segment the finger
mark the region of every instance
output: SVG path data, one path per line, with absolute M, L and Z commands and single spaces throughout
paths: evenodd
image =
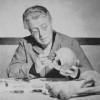
M 51 63 L 50 62 L 47 57 L 43 58 L 39 58 L 40 62 L 43 64 L 49 63 L 47 64 Z
M 49 65 L 51 63 L 46 59 L 40 59 L 41 64 L 45 66 Z
M 43 58 L 38 59 L 42 62 L 42 61 L 45 62 L 43 61 L 48 62 L 49 61 L 47 57 Z
M 36 62 L 39 67 L 43 68 L 49 64 L 45 62 L 41 62 L 38 58 Z
M 48 56 L 45 52 L 44 54 L 40 54 L 39 57 L 41 58 L 48 57 Z
M 47 66 L 49 66 L 49 64 L 47 63 L 42 63 L 42 65 L 46 67 Z

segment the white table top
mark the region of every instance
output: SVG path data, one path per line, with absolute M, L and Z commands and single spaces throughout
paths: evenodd
M 0 100 L 59 100 L 57 98 L 53 98 L 48 95 L 45 95 L 41 93 L 11 93 L 7 92 L 3 92 L 1 93 L 0 94 Z M 89 96 L 79 97 L 71 98 L 68 100 L 100 100 L 100 95 L 91 95 L 93 96 Z
M 0 100 L 59 100 L 56 98 L 51 97 L 48 95 L 46 95 L 42 93 L 34 92 L 30 92 L 26 91 L 22 93 L 16 93 L 12 92 L 12 93 L 9 91 L 4 92 L 6 91 L 0 91 Z M 94 95 L 86 96 L 78 97 L 70 98 L 70 100 L 100 100 L 100 94 L 98 95 Z M 31 84 L 36 83 L 40 83 L 40 81 L 36 80 L 32 80 Z M 15 85 L 16 82 L 12 80 L 11 79 L 11 83 L 14 83 Z M 27 86 L 31 85 L 29 84 L 27 85 L 25 86 Z M 48 80 L 50 81 L 49 78 Z M 57 78 L 56 81 L 58 80 Z M 27 87 L 26 89 L 28 89 Z

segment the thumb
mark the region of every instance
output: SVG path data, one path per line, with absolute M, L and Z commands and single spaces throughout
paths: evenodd
M 46 53 L 41 54 L 39 56 L 40 58 L 47 57 L 48 57 L 48 54 Z

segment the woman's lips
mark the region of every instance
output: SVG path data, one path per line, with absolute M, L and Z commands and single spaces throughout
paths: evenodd
M 43 42 L 49 38 L 43 38 L 39 40 L 43 41 L 41 42 Z

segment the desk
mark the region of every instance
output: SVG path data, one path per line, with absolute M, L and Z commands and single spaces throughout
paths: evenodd
M 53 98 L 48 95 L 42 94 L 44 93 L 40 93 L 38 92 L 39 93 L 35 92 L 28 92 L 26 91 L 22 93 L 15 93 L 11 92 L 13 93 L 7 91 L 5 92 L 6 91 L 1 91 L 0 94 L 0 100 L 59 100 L 57 98 Z M 72 98 L 69 100 L 100 100 L 100 95 L 91 95 L 91 96 L 77 97 Z M 53 80 L 49 79 L 44 79 L 46 78 L 42 79 L 45 83 L 45 80 L 50 81 L 65 81 L 65 79 L 51 79 Z M 36 81 L 35 80 L 35 79 L 31 81 L 31 82 L 35 83 L 34 82 L 38 82 L 36 78 Z M 26 89 L 28 89 L 27 87 Z M 13 83 L 13 80 L 12 81 Z
M 41 93 L 11 93 L 7 92 L 3 92 L 1 93 L 0 94 L 0 100 L 58 100 L 56 98 L 52 98 L 48 95 L 45 95 Z
M 0 100 L 59 100 L 55 98 L 51 98 L 49 95 L 45 95 L 40 93 L 21 93 L 15 94 L 17 93 L 13 93 L 5 92 L 7 93 L 3 92 L 1 93 L 0 94 Z M 78 97 L 72 98 L 68 100 L 100 100 L 100 95 L 92 95 L 92 96 Z

